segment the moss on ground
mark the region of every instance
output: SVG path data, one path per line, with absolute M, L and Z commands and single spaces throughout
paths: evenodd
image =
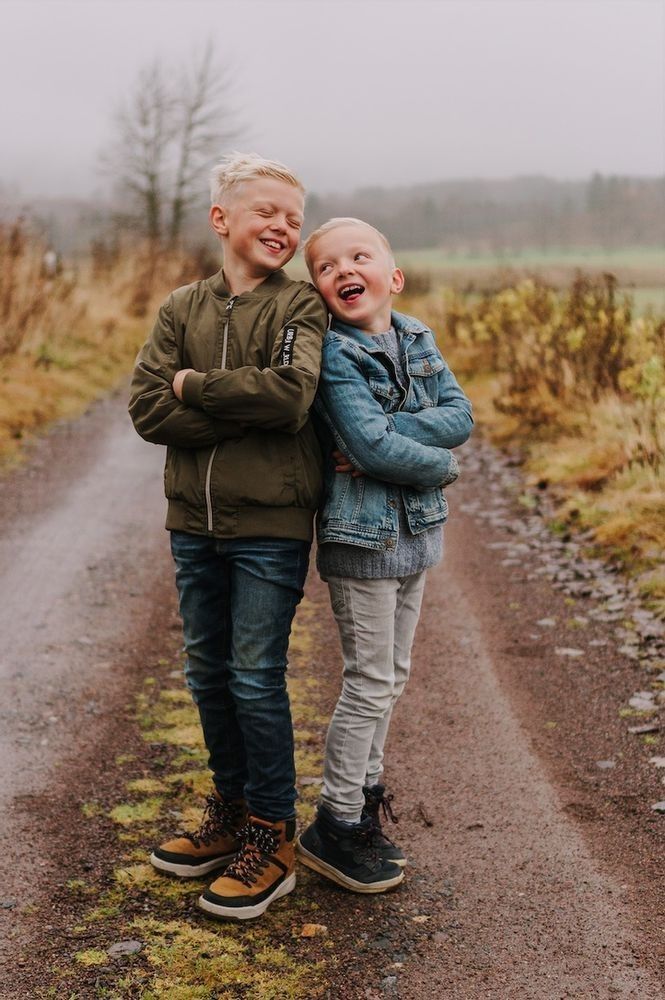
M 90 822 L 112 823 L 117 845 L 117 862 L 109 885 L 75 878 L 69 885 L 71 899 L 79 908 L 70 930 L 74 937 L 85 936 L 87 949 L 72 951 L 72 963 L 56 971 L 41 996 L 160 1000 L 312 1000 L 326 991 L 326 964 L 333 942 L 315 942 L 301 937 L 302 924 L 316 921 L 317 905 L 308 891 L 309 873 L 299 875 L 299 889 L 271 907 L 258 922 L 237 923 L 208 921 L 195 904 L 206 882 L 161 876 L 147 860 L 154 840 L 200 824 L 204 796 L 211 788 L 197 712 L 188 693 L 174 674 L 180 658 L 162 660 L 157 677 L 136 697 L 135 720 L 146 746 L 146 755 L 122 754 L 115 761 L 127 771 L 126 798 L 102 806 L 97 802 L 83 804 L 82 811 Z M 311 820 L 320 788 L 322 728 L 326 721 L 316 703 L 318 684 L 308 675 L 314 644 L 312 610 L 306 600 L 300 608 L 290 647 L 289 687 L 295 722 L 296 756 L 300 792 L 299 816 L 302 824 Z M 115 957 L 107 951 L 113 943 L 130 939 L 142 942 L 139 953 Z M 156 742 L 160 748 L 158 758 L 153 751 Z

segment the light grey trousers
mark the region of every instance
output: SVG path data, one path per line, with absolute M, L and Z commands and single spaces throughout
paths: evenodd
M 363 785 L 373 785 L 380 781 L 383 770 L 383 751 L 393 708 L 407 681 L 410 670 L 412 644 L 419 616 L 426 576 L 424 572 L 398 579 L 364 579 L 331 577 L 328 581 L 332 608 L 338 625 L 343 657 L 343 686 L 327 734 L 321 802 L 338 818 L 350 822 L 358 822 L 364 804 Z

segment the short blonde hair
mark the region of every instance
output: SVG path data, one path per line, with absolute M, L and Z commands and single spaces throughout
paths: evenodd
M 210 191 L 212 204 L 217 204 L 236 186 L 246 181 L 264 177 L 272 178 L 283 181 L 295 187 L 304 195 L 305 191 L 303 184 L 296 175 L 283 164 L 277 161 L 264 158 L 255 153 L 241 153 L 234 151 L 224 157 L 212 170 L 210 176 Z
M 312 250 L 315 243 L 325 234 L 335 229 L 347 226 L 352 226 L 361 227 L 373 231 L 379 238 L 384 245 L 393 260 L 393 252 L 389 241 L 385 235 L 375 227 L 363 220 L 353 217 L 337 217 L 329 220 L 323 224 L 311 233 L 303 245 L 302 250 L 306 265 L 311 276 Z

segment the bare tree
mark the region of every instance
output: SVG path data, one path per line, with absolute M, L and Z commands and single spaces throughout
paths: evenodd
M 230 139 L 238 134 L 226 96 L 229 89 L 227 76 L 216 63 L 212 45 L 208 44 L 199 58 L 192 62 L 191 68 L 167 78 L 163 66 L 158 60 L 140 72 L 133 90 L 116 113 L 114 123 L 115 139 L 102 156 L 102 170 L 114 177 L 120 190 L 129 197 L 136 211 L 134 220 L 140 231 L 154 243 L 167 237 L 174 242 L 180 239 L 188 210 L 200 195 L 201 175 Z
M 164 189 L 169 151 L 173 136 L 173 121 L 174 103 L 165 84 L 160 64 L 156 62 L 141 71 L 131 98 L 122 105 L 115 117 L 117 139 L 105 158 L 105 166 L 115 174 L 120 187 L 126 189 L 137 204 L 144 235 L 157 242 L 162 236 Z
M 233 125 L 233 115 L 227 104 L 228 77 L 215 66 L 213 47 L 210 41 L 190 74 L 182 73 L 177 101 L 177 130 L 174 137 L 177 156 L 177 161 L 172 190 L 169 237 L 176 242 L 181 236 L 183 223 L 188 209 L 198 197 L 197 181 L 203 169 L 219 151 L 221 146 L 239 133 Z

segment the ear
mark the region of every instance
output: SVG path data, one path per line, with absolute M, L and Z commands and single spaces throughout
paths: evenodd
M 394 268 L 392 273 L 391 286 L 391 294 L 398 294 L 404 289 L 405 279 L 403 273 L 399 268 Z
M 226 209 L 221 204 L 212 204 L 209 214 L 209 220 L 212 230 L 220 237 L 224 237 L 228 235 L 228 226 Z

